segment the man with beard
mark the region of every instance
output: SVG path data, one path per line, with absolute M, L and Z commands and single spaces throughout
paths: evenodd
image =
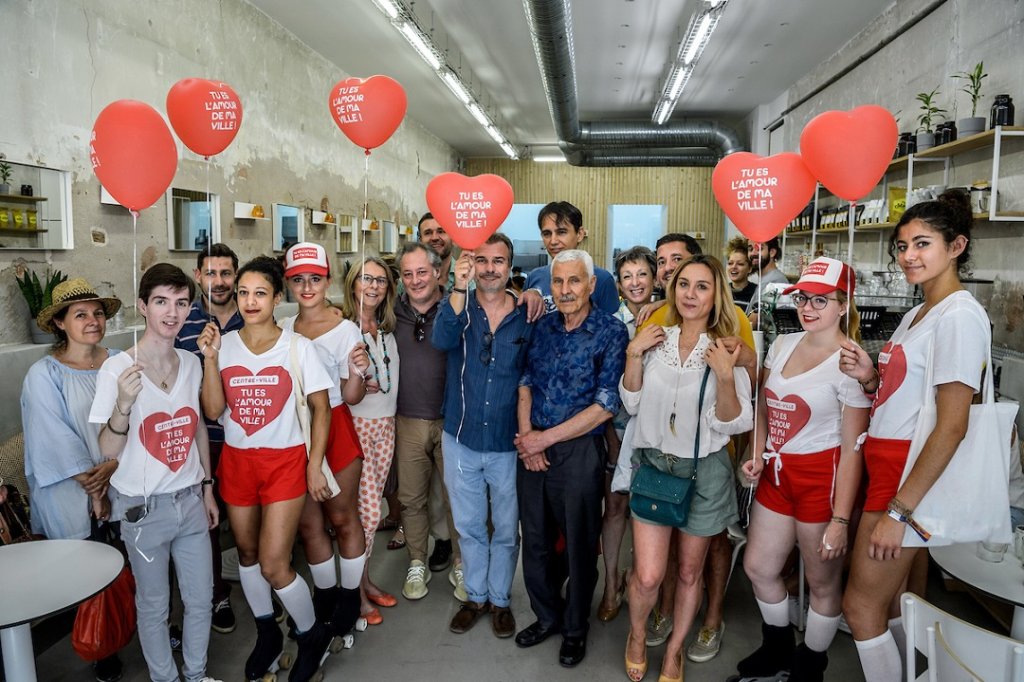
M 418 225 L 419 241 L 433 250 L 441 260 L 438 275 L 438 284 L 444 291 L 448 291 L 453 284 L 452 261 L 453 242 L 451 238 L 431 213 L 427 211 L 420 219 Z
M 217 324 L 222 334 L 241 328 L 244 324 L 236 302 L 234 288 L 238 262 L 237 255 L 224 243 L 216 243 L 198 254 L 194 276 L 201 294 L 192 304 L 187 320 L 176 337 L 175 346 L 193 352 L 202 362 L 203 354 L 196 341 L 207 323 L 212 321 Z M 216 632 L 229 633 L 235 629 L 235 619 L 230 602 L 230 587 L 222 576 L 220 530 L 219 526 L 210 531 L 213 563 L 213 616 L 211 626 Z M 216 421 L 209 420 L 205 418 L 209 439 L 211 471 L 216 472 L 224 439 L 223 427 Z M 222 518 L 226 518 L 225 508 L 216 482 L 213 487 L 215 498 L 222 511 Z
M 525 309 L 517 306 L 516 298 L 505 289 L 514 250 L 508 237 L 497 232 L 473 252 L 464 252 L 455 265 L 455 283 L 451 293 L 441 305 L 433 330 L 433 344 L 448 355 L 442 442 L 446 460 L 445 480 L 462 551 L 467 597 L 448 627 L 457 634 L 466 633 L 479 617 L 490 610 L 492 631 L 499 639 L 515 635 L 515 620 L 510 609 L 511 588 L 518 556 L 518 505 L 516 495 L 516 410 L 517 390 L 532 328 Z M 475 291 L 469 292 L 470 280 L 475 279 Z M 488 519 L 494 531 L 488 532 Z
M 443 423 L 442 408 L 445 387 L 446 353 L 433 347 L 430 341 L 443 290 L 438 281 L 441 259 L 431 247 L 421 242 L 404 244 L 396 259 L 404 291 L 395 304 L 396 325 L 395 336 L 401 359 L 396 421 L 395 461 L 398 468 L 398 494 L 406 543 L 410 561 L 402 593 L 408 600 L 419 600 L 427 595 L 430 571 L 443 571 L 452 560 L 452 539 L 455 539 L 454 566 L 449 576 L 457 598 L 464 599 L 462 560 L 449 508 L 448 495 L 442 483 L 432 491 L 432 478 L 443 480 L 445 467 L 442 454 L 441 435 Z M 435 512 L 435 519 L 446 522 L 444 539 L 436 538 L 434 552 L 429 561 L 427 555 L 429 528 L 428 504 Z
M 521 462 L 517 484 L 523 541 L 524 581 L 537 621 L 518 633 L 515 640 L 520 647 L 533 647 L 560 630 L 563 637 L 558 660 L 564 667 L 575 667 L 585 657 L 590 607 L 598 576 L 597 563 L 607 451 L 604 435 L 605 424 L 619 409 L 618 383 L 623 372 L 628 335 L 625 324 L 590 302 L 597 283 L 592 258 L 583 251 L 571 249 L 560 252 L 552 262 L 550 289 L 558 311 L 543 316 L 537 323 L 528 348 L 526 366 L 519 387 L 517 448 Z M 570 586 L 565 601 L 559 594 L 563 563 L 567 566 Z M 560 533 L 565 539 L 565 558 L 556 556 L 555 542 Z

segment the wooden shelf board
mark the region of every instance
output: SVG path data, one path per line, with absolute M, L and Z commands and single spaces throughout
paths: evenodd
M 34 229 L 36 230 L 28 229 L 4 228 L 0 228 L 0 234 L 19 236 L 31 236 L 49 231 L 45 229 Z
M 23 203 L 30 204 L 42 202 L 49 200 L 45 197 L 37 196 L 27 196 L 11 194 L 0 194 L 0 203 Z
M 941 158 L 990 146 L 994 143 L 995 130 L 987 130 L 981 133 L 930 148 L 914 155 L 915 160 Z M 908 157 L 904 156 L 895 159 L 889 164 L 888 171 L 898 170 L 906 166 Z M 1024 126 L 1003 126 L 1004 133 L 1017 133 L 1024 132 Z

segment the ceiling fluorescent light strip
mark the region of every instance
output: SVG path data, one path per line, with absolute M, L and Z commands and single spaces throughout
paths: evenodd
M 663 124 L 671 115 L 676 105 L 720 18 L 728 0 L 719 0 L 709 3 L 711 8 L 692 16 L 688 26 L 686 38 L 680 43 L 676 60 L 672 65 L 660 98 L 652 115 L 652 120 L 658 125 Z
M 499 144 L 502 149 L 511 160 L 516 160 L 520 157 L 517 151 L 509 142 L 506 142 Z
M 392 20 L 398 18 L 400 10 L 397 4 L 392 0 L 373 0 L 374 3 L 380 11 Z
M 435 51 L 426 36 L 421 33 L 419 29 L 414 23 L 408 21 L 401 23 L 398 27 L 400 32 L 420 56 L 432 69 L 436 71 L 440 69 L 442 65 L 441 59 Z
M 438 73 L 441 78 L 451 91 L 464 105 L 469 103 L 474 99 L 460 78 L 452 71 L 448 69 L 444 69 Z

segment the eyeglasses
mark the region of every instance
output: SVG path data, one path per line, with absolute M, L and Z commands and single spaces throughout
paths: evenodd
M 491 353 L 494 335 L 489 331 L 483 335 L 483 345 L 479 357 L 481 362 L 486 365 L 491 363 L 492 358 Z
M 417 342 L 422 342 L 426 335 L 426 331 L 425 326 L 427 321 L 425 316 L 418 314 L 417 313 L 414 325 L 414 337 Z
M 837 301 L 837 298 L 831 298 L 821 295 L 817 295 L 809 297 L 800 293 L 796 293 L 791 296 L 792 301 L 797 308 L 803 307 L 809 303 L 814 310 L 822 310 L 826 308 L 829 301 Z
M 364 286 L 368 286 L 375 285 L 382 288 L 386 288 L 389 283 L 388 278 L 383 276 L 379 277 L 374 277 L 364 273 L 360 278 Z

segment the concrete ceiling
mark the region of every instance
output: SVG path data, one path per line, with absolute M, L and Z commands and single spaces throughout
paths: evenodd
M 760 104 L 768 103 L 839 48 L 891 4 L 894 0 L 731 0 L 672 116 L 739 120 Z M 349 75 L 363 77 L 380 73 L 396 78 L 406 90 L 409 102 L 408 114 L 467 157 L 495 157 L 503 154 L 458 101 L 369 0 L 247 0 Z M 453 68 L 460 72 L 515 145 L 541 148 L 557 143 L 521 1 L 513 0 L 406 0 L 423 28 L 431 34 Z M 583 120 L 649 119 L 666 73 L 666 63 L 673 58 L 690 17 L 703 0 L 571 0 L 580 116 Z M 325 94 L 333 84 L 324 83 Z

